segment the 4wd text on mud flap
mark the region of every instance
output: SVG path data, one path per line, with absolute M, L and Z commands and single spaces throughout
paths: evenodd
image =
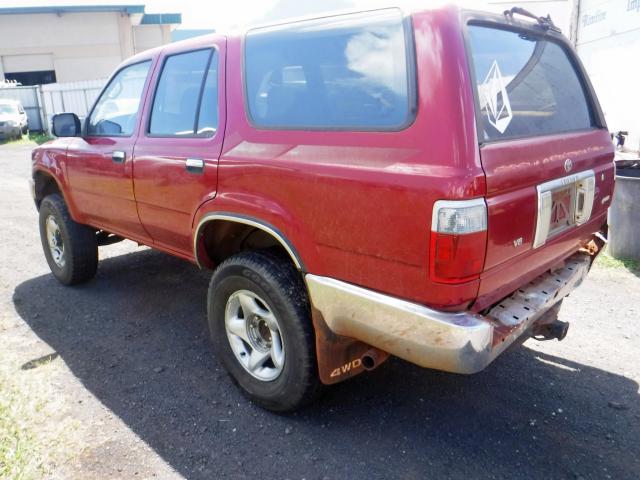
M 362 361 L 358 358 L 339 367 L 335 369 L 331 372 L 330 377 L 334 378 L 346 374 L 351 371 L 362 366 Z

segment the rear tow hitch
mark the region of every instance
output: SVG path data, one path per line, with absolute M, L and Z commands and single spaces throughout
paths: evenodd
M 555 320 L 554 322 L 542 324 L 535 327 L 532 336 L 537 340 L 551 340 L 556 339 L 561 342 L 566 336 L 569 328 L 569 323 L 558 320 Z

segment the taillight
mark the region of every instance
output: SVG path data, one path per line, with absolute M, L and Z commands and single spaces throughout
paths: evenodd
M 484 264 L 487 240 L 487 209 L 484 199 L 476 199 L 461 201 L 436 201 L 433 208 L 430 259 L 430 269 L 432 281 L 445 283 L 460 283 L 477 278 L 482 271 Z

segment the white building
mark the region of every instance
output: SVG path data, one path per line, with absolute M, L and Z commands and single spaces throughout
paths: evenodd
M 0 8 L 0 80 L 16 80 L 24 85 L 28 85 L 101 79 L 108 77 L 119 63 L 136 53 L 171 41 L 171 33 L 181 22 L 181 14 L 145 14 L 145 5 L 108 6 L 93 6 Z
M 640 94 L 638 88 L 640 73 L 640 0 L 580 0 L 576 14 L 577 30 L 576 44 L 578 52 L 587 70 L 597 93 L 609 127 L 612 132 L 621 130 L 630 132 L 624 148 L 633 151 L 640 151 Z

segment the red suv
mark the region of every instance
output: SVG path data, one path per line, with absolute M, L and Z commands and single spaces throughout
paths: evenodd
M 410 13 L 387 9 L 292 22 L 250 30 L 243 35 L 209 35 L 138 54 L 118 67 L 83 124 L 73 113 L 55 116 L 53 130 L 58 138 L 33 152 L 33 193 L 39 212 L 43 249 L 54 276 L 67 286 L 90 280 L 96 273 L 99 246 L 126 238 L 214 270 L 208 294 L 208 320 L 216 355 L 244 391 L 259 404 L 274 410 L 291 410 L 314 398 L 322 384 L 332 384 L 378 366 L 390 354 L 427 368 L 467 374 L 481 371 L 509 346 L 530 336 L 563 339 L 568 325 L 556 319 L 561 301 L 583 280 L 602 245 L 614 182 L 613 149 L 594 91 L 573 49 L 548 19 L 523 20 L 445 7 Z

